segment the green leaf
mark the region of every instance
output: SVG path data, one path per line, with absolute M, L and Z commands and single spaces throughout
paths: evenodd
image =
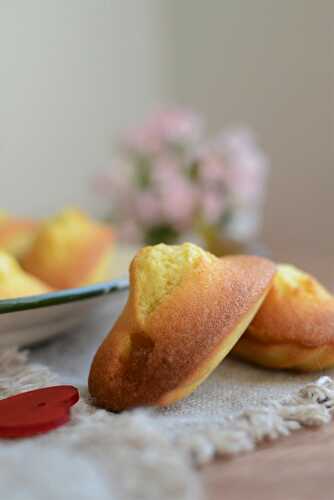
M 178 231 L 169 225 L 165 224 L 160 224 L 162 225 L 154 226 L 147 231 L 145 237 L 145 244 L 152 245 L 163 243 L 171 244 L 177 242 L 179 235 Z
M 189 177 L 191 181 L 195 182 L 198 180 L 199 176 L 199 164 L 197 161 L 193 161 L 189 168 Z
M 140 189 L 144 190 L 148 188 L 150 186 L 151 182 L 151 164 L 149 159 L 143 156 L 138 158 L 137 159 L 137 168 L 135 173 L 136 175 L 136 181 Z

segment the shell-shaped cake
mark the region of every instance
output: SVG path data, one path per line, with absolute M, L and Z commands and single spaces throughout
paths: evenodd
M 24 269 L 33 274 L 55 288 L 59 289 L 77 287 L 99 282 L 108 278 L 108 274 L 113 238 L 112 231 L 110 227 L 97 223 L 80 211 L 75 209 L 68 209 L 43 223 L 30 249 L 23 258 L 22 263 Z
M 234 348 L 233 353 L 243 359 L 269 368 L 290 369 L 305 371 L 315 371 L 334 365 L 334 298 L 315 278 L 291 265 L 284 264 L 278 266 L 278 271 L 275 277 L 273 285 L 261 308 L 243 336 Z
M 26 253 L 32 243 L 38 227 L 38 224 L 34 221 L 30 219 L 23 219 L 10 216 L 2 212 L 0 214 L 0 249 L 13 255 L 15 258 L 20 259 L 24 253 Z
M 31 296 L 46 293 L 51 291 L 51 288 L 41 281 L 23 270 L 15 259 L 9 254 L 1 250 L 0 251 L 0 300 L 6 299 L 10 299 L 27 296 Z
M 203 382 L 233 347 L 254 317 L 270 288 L 276 269 L 274 264 L 263 258 L 242 256 L 219 259 L 190 243 L 177 246 L 169 246 L 162 244 L 141 249 L 130 265 L 130 290 L 127 304 L 111 331 L 98 350 L 92 364 L 89 377 L 89 389 L 97 405 L 111 410 L 118 411 L 141 405 L 168 405 L 187 396 Z

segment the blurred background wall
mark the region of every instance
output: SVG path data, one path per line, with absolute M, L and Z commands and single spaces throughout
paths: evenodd
M 330 254 L 334 249 L 333 224 L 332 220 L 334 177 L 333 127 L 334 7 L 332 0 L 230 0 L 140 0 L 44 0 L 1 0 L 0 8 L 0 135 L 1 207 L 18 212 L 37 214 L 48 213 L 66 203 L 77 203 L 94 210 L 101 208 L 90 188 L 90 180 L 96 169 L 110 164 L 114 144 L 121 129 L 137 122 L 159 105 L 176 104 L 189 106 L 205 114 L 211 131 L 230 125 L 247 124 L 253 129 L 270 158 L 272 167 L 266 210 L 264 233 L 266 240 L 284 255 L 284 250 L 289 244 L 304 250 Z
M 174 89 L 179 101 L 193 106 L 206 113 L 211 127 L 217 130 L 221 125 L 245 123 L 253 129 L 270 157 L 272 168 L 265 219 L 265 235 L 275 248 L 282 250 L 288 245 L 310 250 L 311 245 L 316 252 L 334 251 L 333 220 L 333 195 L 334 185 L 333 126 L 334 12 L 334 2 L 330 0 L 286 0 L 180 1 L 174 0 L 175 13 L 171 40 L 174 45 Z
M 0 0 L 0 136 L 1 206 L 11 210 L 39 214 L 52 211 L 66 203 L 78 203 L 87 208 L 98 208 L 97 200 L 93 197 L 90 182 L 95 170 L 110 164 L 113 143 L 120 131 L 141 119 L 152 106 L 158 106 L 163 99 L 166 84 L 164 48 L 164 20 L 162 16 L 162 3 L 155 0 L 134 1 L 125 0 Z

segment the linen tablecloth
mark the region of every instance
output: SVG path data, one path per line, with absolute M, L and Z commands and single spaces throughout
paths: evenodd
M 227 358 L 204 384 L 184 401 L 166 409 L 141 409 L 116 415 L 93 407 L 87 393 L 87 377 L 92 356 L 115 319 L 127 296 L 123 292 L 110 298 L 110 304 L 100 318 L 94 318 L 82 328 L 64 335 L 46 344 L 30 349 L 28 353 L 19 352 L 15 349 L 0 352 L 0 398 L 25 390 L 57 383 L 69 383 L 79 387 L 81 394 L 80 402 L 73 408 L 71 422 L 58 430 L 35 438 L 0 442 L 0 498 L 20 500 L 107 499 L 127 500 L 140 499 L 150 500 L 185 499 L 194 500 L 201 497 L 201 487 L 196 471 L 197 467 L 212 460 L 217 456 L 227 456 L 253 450 L 263 439 L 274 439 L 305 426 L 321 425 L 330 421 L 334 404 L 334 384 L 329 376 L 299 375 L 286 372 L 264 370 Z

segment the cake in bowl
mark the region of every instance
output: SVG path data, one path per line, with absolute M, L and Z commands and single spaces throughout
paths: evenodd
M 50 287 L 37 278 L 24 271 L 14 257 L 0 249 L 0 300 L 11 299 L 42 294 L 52 291 L 51 287 Z
M 96 222 L 78 209 L 68 209 L 43 222 L 30 248 L 23 258 L 22 263 L 25 270 L 47 283 L 52 287 L 58 289 L 75 288 L 100 282 L 107 279 L 113 244 L 113 232 L 109 226 Z
M 23 255 L 27 252 L 35 236 L 38 227 L 38 223 L 31 219 L 11 216 L 5 212 L 0 212 L 0 249 L 11 254 L 17 259 L 21 259 Z

